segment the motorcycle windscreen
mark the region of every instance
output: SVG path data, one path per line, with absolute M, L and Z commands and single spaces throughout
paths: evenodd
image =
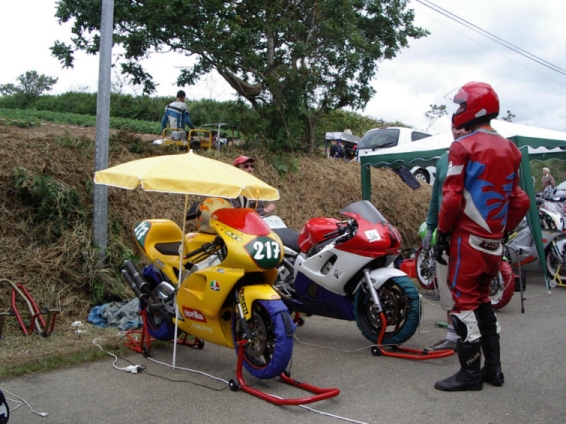
M 352 214 L 357 215 L 370 222 L 374 224 L 387 221 L 381 213 L 374 207 L 372 203 L 366 200 L 360 200 L 349 205 L 340 211 L 343 214 L 347 215 Z
M 270 234 L 271 230 L 267 224 L 263 220 L 253 209 L 247 208 L 235 208 L 231 209 L 220 209 L 213 213 L 213 217 L 222 223 L 234 229 L 242 232 L 246 234 L 261 236 L 266 236 Z

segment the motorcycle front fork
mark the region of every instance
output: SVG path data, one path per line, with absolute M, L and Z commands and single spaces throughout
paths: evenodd
M 372 282 L 370 275 L 370 270 L 366 268 L 366 269 L 363 270 L 364 277 L 367 284 L 367 288 L 369 292 L 374 304 L 373 307 L 375 308 L 375 312 L 378 314 L 382 312 L 383 310 L 377 291 L 373 285 Z

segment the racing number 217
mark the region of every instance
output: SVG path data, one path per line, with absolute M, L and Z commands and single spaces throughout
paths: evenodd
M 255 241 L 253 245 L 254 252 L 254 259 L 260 261 L 266 259 L 279 258 L 280 252 L 280 247 L 278 243 L 270 240 L 265 242 Z

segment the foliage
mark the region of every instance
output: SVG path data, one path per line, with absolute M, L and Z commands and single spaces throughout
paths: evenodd
M 84 222 L 86 213 L 79 196 L 75 189 L 55 180 L 49 175 L 34 174 L 23 168 L 13 170 L 13 182 L 15 193 L 19 196 L 23 203 L 31 207 L 33 222 L 43 229 L 39 232 L 44 235 L 47 242 L 52 241 L 62 235 L 64 230 L 77 222 Z
M 429 124 L 426 129 L 425 131 L 429 131 L 427 130 L 440 118 L 446 115 L 447 115 L 446 106 L 447 105 L 441 105 L 431 104 L 429 105 L 431 109 L 424 113 L 424 116 L 429 120 Z
M 0 97 L 0 118 L 23 121 L 15 124 L 28 127 L 30 122 L 40 122 L 45 121 L 55 124 L 77 125 L 83 127 L 96 127 L 96 93 L 76 92 L 68 92 L 58 95 L 43 95 L 29 103 L 28 108 L 21 110 L 26 107 L 13 96 Z M 125 129 L 135 133 L 150 134 L 160 134 L 160 123 L 164 108 L 172 99 L 163 97 L 133 96 L 112 93 L 111 97 L 110 118 L 110 129 Z M 261 140 L 266 144 L 270 143 L 262 136 L 261 129 L 264 122 L 255 110 L 241 101 L 227 101 L 221 102 L 209 99 L 188 102 L 192 120 L 197 126 L 220 122 L 237 124 L 246 140 Z M 338 109 L 330 111 L 321 118 L 316 128 L 315 136 L 316 140 L 324 140 L 325 132 L 335 132 L 350 128 L 353 134 L 362 136 L 368 129 L 385 126 L 408 126 L 400 122 L 388 122 L 349 111 Z
M 512 118 L 513 119 L 517 116 L 514 114 L 509 110 L 507 110 L 507 114 L 506 116 L 501 118 L 503 120 L 508 122 L 512 122 Z
M 258 133 L 258 139 L 272 142 L 273 148 L 295 149 L 298 140 L 306 140 L 313 148 L 316 127 L 322 116 L 330 110 L 348 107 L 359 109 L 365 106 L 375 92 L 369 84 L 376 73 L 378 61 L 394 58 L 399 50 L 408 46 L 408 39 L 425 37 L 429 32 L 413 25 L 414 11 L 407 8 L 408 0 L 297 0 L 241 2 L 213 0 L 141 0 L 135 1 L 115 0 L 113 42 L 123 47 L 122 72 L 129 75 L 132 83 L 143 86 L 147 95 L 156 89 L 151 77 L 140 64 L 140 60 L 153 53 L 167 50 L 183 53 L 196 59 L 194 66 L 182 70 L 178 80 L 179 86 L 192 85 L 202 76 L 216 70 L 240 96 L 251 104 L 259 116 L 251 130 Z M 52 51 L 65 67 L 73 67 L 74 52 L 81 50 L 94 54 L 99 51 L 101 3 L 88 0 L 60 0 L 56 15 L 61 23 L 73 22 L 74 46 L 55 41 Z
M 0 109 L 0 117 L 8 120 L 32 122 L 41 122 L 46 121 L 54 124 L 69 125 L 84 127 L 96 127 L 96 116 L 71 113 L 65 113 L 35 110 Z M 130 119 L 110 117 L 110 128 L 115 129 L 121 129 L 136 133 L 151 134 L 161 134 L 161 126 L 159 122 L 153 122 Z
M 20 95 L 29 98 L 36 98 L 46 91 L 50 91 L 56 83 L 58 79 L 42 74 L 38 74 L 37 71 L 31 70 L 33 71 L 28 71 L 24 74 L 20 75 L 17 79 L 19 83 L 18 85 L 10 84 L 0 84 L 0 94 L 4 95 Z

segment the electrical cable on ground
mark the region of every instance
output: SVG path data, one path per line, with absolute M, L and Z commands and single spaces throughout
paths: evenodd
M 187 371 L 205 376 L 224 383 L 226 387 L 219 389 L 193 382 L 192 381 L 176 380 L 166 377 L 154 374 L 147 371 L 147 367 L 140 365 L 136 365 L 127 359 L 116 355 L 103 349 L 98 342 L 100 340 L 104 340 L 104 338 L 95 338 L 93 342 L 101 351 L 115 358 L 115 359 L 112 365 L 117 370 L 135 373 L 142 372 L 151 376 L 160 378 L 171 382 L 188 383 L 201 387 L 216 391 L 222 391 L 229 387 L 229 381 L 226 380 L 201 371 L 177 366 L 156 360 L 148 356 L 147 359 L 157 364 L 162 365 L 177 370 Z M 367 424 L 367 423 L 336 415 L 324 412 L 305 405 L 297 405 L 300 407 L 309 411 L 317 413 L 321 415 L 338 419 L 344 421 L 359 424 Z M 117 367 L 116 364 L 119 359 L 123 360 L 131 364 L 127 367 Z M 136 372 L 131 371 L 132 368 L 136 368 Z M 279 398 L 278 396 L 270 394 L 272 396 Z
M 43 417 L 47 417 L 49 414 L 45 412 L 39 412 L 34 410 L 28 402 L 24 399 L 10 392 L 1 386 L 0 389 L 1 390 L 11 396 L 18 399 L 19 400 L 15 400 L 9 398 L 5 399 L 13 402 L 17 402 L 18 404 L 15 408 L 11 408 L 9 412 L 12 412 L 20 407 L 22 403 L 26 405 L 30 410 L 33 413 L 39 416 Z

